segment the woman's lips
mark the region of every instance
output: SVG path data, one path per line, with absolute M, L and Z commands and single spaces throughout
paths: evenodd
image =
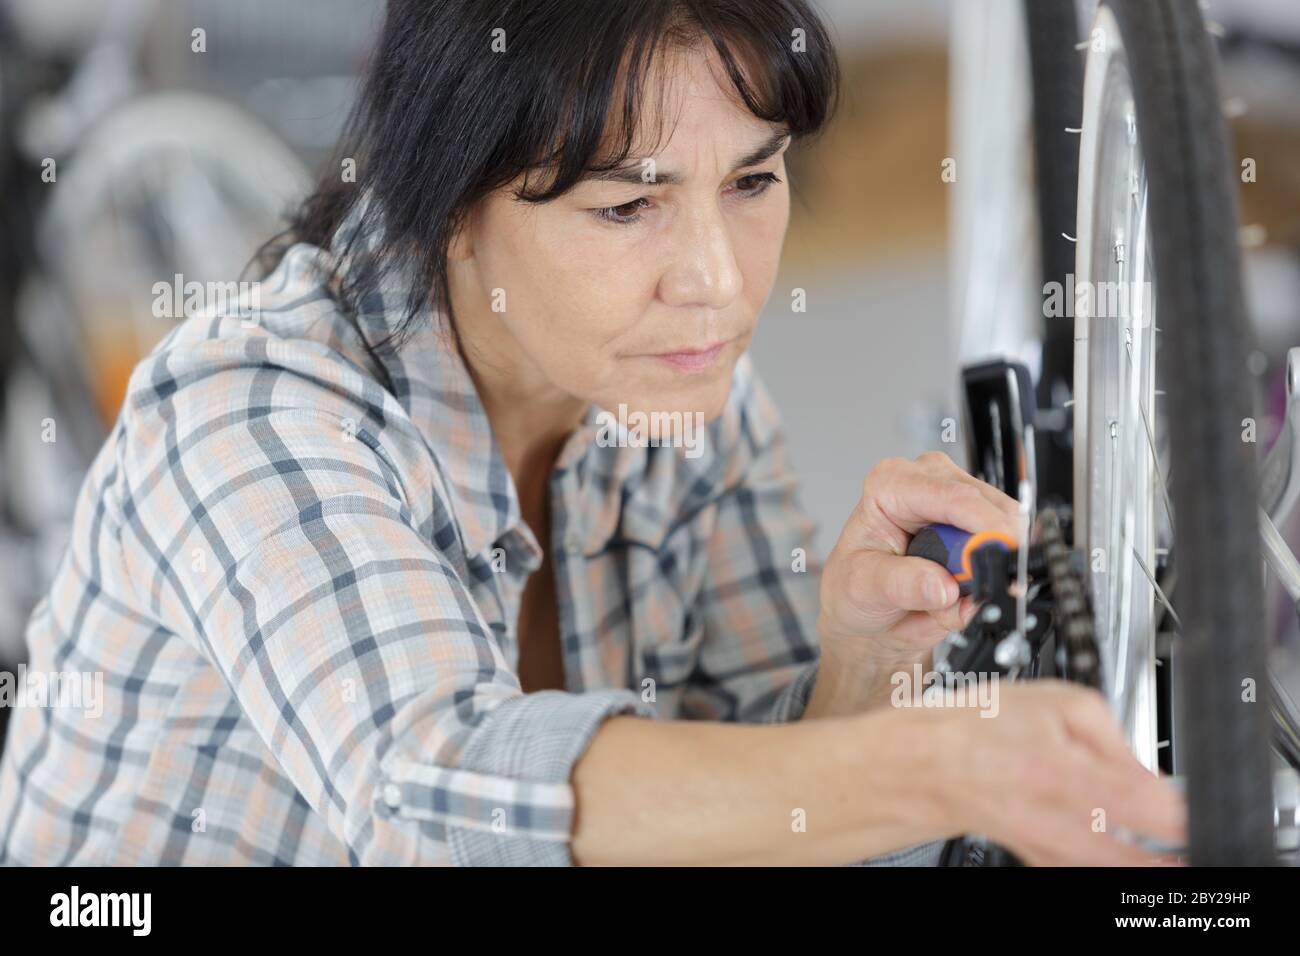
M 706 371 L 714 365 L 728 342 L 724 341 L 702 348 L 681 350 L 672 352 L 655 354 L 650 357 L 661 361 L 680 371 L 696 373 Z

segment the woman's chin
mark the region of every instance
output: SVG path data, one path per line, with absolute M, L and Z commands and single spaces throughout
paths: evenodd
M 673 383 L 671 388 L 659 382 L 647 383 L 636 389 L 621 389 L 616 393 L 598 399 L 594 402 L 601 408 L 617 414 L 621 405 L 629 415 L 634 412 L 659 415 L 686 414 L 702 417 L 705 423 L 713 421 L 724 411 L 730 394 L 734 362 L 729 362 L 720 374 L 707 378 L 694 378 L 688 381 Z

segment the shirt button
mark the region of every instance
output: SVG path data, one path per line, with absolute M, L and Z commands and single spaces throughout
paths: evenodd
M 571 556 L 577 556 L 581 554 L 583 550 L 583 543 L 579 535 L 575 532 L 569 531 L 564 538 L 564 547 L 567 553 Z
M 386 804 L 393 808 L 397 808 L 401 805 L 402 797 L 401 790 L 399 786 L 393 783 L 388 783 L 383 789 L 383 797 Z

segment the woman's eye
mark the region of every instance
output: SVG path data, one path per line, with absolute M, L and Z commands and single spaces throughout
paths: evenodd
M 630 202 L 616 206 L 600 208 L 593 210 L 597 217 L 608 222 L 625 225 L 633 223 L 639 220 L 638 211 L 649 205 L 649 201 L 643 198 L 639 198 Z
M 736 186 L 747 198 L 761 195 L 773 184 L 782 181 L 773 173 L 760 173 L 746 176 L 736 181 Z
M 620 205 L 594 209 L 590 211 L 601 220 L 620 225 L 629 225 L 640 221 L 640 211 L 650 206 L 650 200 L 643 198 L 637 199 Z M 775 173 L 767 172 L 747 175 L 737 180 L 734 185 L 744 198 L 754 198 L 766 192 L 771 185 L 782 182 Z

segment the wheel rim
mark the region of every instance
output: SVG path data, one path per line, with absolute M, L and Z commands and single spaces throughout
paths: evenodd
M 1147 214 L 1147 178 L 1140 147 L 1130 72 L 1118 27 L 1109 9 L 1100 9 L 1086 69 L 1081 150 L 1075 300 L 1075 539 L 1085 549 L 1106 693 L 1138 759 L 1153 770 L 1158 764 L 1155 656 L 1159 567 L 1166 563 L 1172 536 L 1172 518 L 1168 503 L 1168 447 L 1158 412 L 1155 370 L 1159 327 Z

